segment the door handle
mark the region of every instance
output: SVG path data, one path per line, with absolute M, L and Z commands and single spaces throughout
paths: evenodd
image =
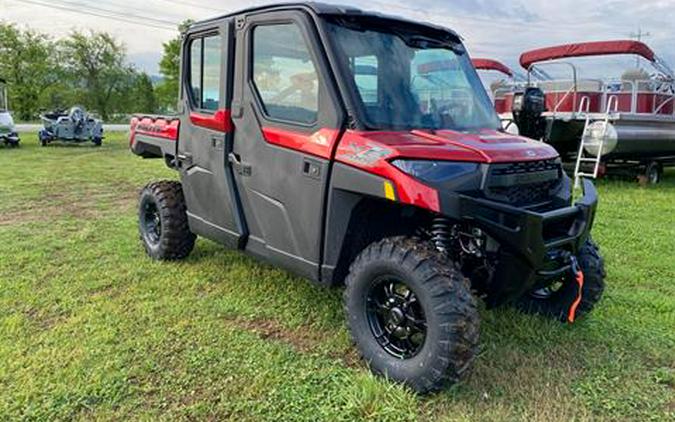
M 183 165 L 187 166 L 185 167 L 189 167 L 191 166 L 193 162 L 193 158 L 191 153 L 184 152 L 186 153 L 178 154 L 176 157 L 177 161 Z
M 234 169 L 239 175 L 244 176 L 250 176 L 252 171 L 251 167 L 249 164 L 242 162 L 239 155 L 232 152 L 228 154 L 228 160 L 231 164 Z

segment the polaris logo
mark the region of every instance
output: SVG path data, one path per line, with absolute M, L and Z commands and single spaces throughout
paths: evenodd
M 529 157 L 536 157 L 537 155 L 536 151 L 532 150 L 526 150 L 525 153 L 526 156 Z

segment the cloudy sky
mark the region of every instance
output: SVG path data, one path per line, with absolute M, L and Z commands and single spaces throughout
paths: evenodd
M 558 0 L 371 0 L 366 2 L 353 0 L 323 0 L 329 2 L 354 5 L 362 8 L 440 24 L 453 28 L 463 36 L 473 57 L 483 56 L 500 59 L 512 67 L 516 67 L 519 54 L 526 49 L 567 42 L 627 38 L 639 29 L 652 34 L 644 39 L 675 68 L 675 0 Z M 0 0 L 0 20 L 26 25 L 58 37 L 66 34 L 73 29 L 92 29 L 108 31 L 124 42 L 128 50 L 130 61 L 152 74 L 157 72 L 157 63 L 161 55 L 161 44 L 177 34 L 170 27 L 188 17 L 197 20 L 223 14 L 254 5 L 272 3 L 268 0 L 98 0 Z M 615 66 L 622 65 L 628 58 L 617 58 L 611 63 Z M 102 17 L 114 15 L 114 20 Z

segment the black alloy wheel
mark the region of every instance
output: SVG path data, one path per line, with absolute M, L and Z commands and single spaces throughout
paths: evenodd
M 377 341 L 383 349 L 393 356 L 402 359 L 408 359 L 418 354 L 425 342 L 427 329 L 427 322 L 421 305 L 416 295 L 409 286 L 395 276 L 381 276 L 373 285 L 368 294 L 366 305 L 366 310 L 370 328 Z
M 161 217 L 156 203 L 151 198 L 147 198 L 142 205 L 142 209 L 140 215 L 140 219 L 139 223 L 141 227 L 141 232 L 146 242 L 153 245 L 158 245 L 161 238 Z

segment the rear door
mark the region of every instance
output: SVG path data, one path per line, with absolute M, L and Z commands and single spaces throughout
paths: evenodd
M 236 129 L 231 157 L 250 235 L 246 247 L 248 251 L 311 279 L 317 279 L 321 254 L 325 197 L 330 168 L 329 164 L 339 135 L 344 115 L 316 29 L 308 14 L 298 11 L 276 11 L 271 13 L 261 13 L 238 18 L 237 51 L 232 117 Z
M 180 107 L 182 108 L 177 160 L 187 204 L 189 223 L 193 232 L 232 247 L 240 246 L 245 230 L 245 224 L 240 214 L 232 171 L 227 157 L 231 150 L 233 135 L 229 109 L 231 98 L 233 73 L 228 54 L 232 54 L 232 21 L 225 21 L 199 30 L 188 35 L 183 45 L 182 89 Z

